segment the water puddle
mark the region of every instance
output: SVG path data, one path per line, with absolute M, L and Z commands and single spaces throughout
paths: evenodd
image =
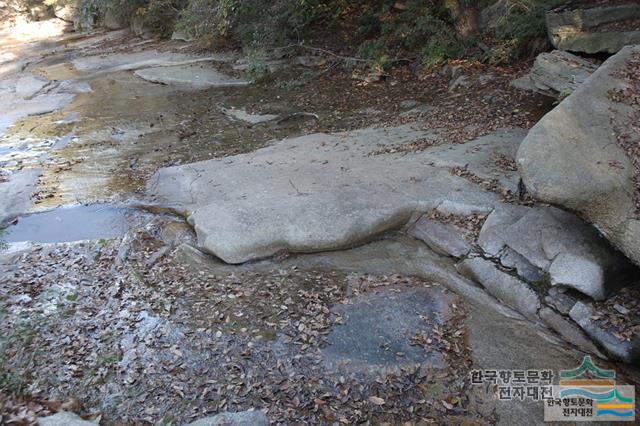
M 11 226 L 6 229 L 2 238 L 7 243 L 23 242 L 28 241 L 38 243 L 52 243 L 111 238 L 124 235 L 129 229 L 143 224 L 149 221 L 152 215 L 129 207 L 105 204 L 96 204 L 61 207 L 38 213 L 31 214 L 20 219 L 17 224 Z

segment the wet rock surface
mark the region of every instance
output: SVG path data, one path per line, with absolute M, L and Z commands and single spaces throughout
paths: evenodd
M 124 206 L 95 204 L 87 206 L 68 206 L 24 216 L 16 221 L 16 224 L 7 228 L 3 237 L 4 242 L 29 242 L 43 243 L 70 242 L 84 240 L 106 239 L 124 235 L 130 228 L 134 228 L 150 220 L 152 215 Z
M 439 287 L 427 287 L 414 290 L 385 292 L 357 297 L 348 304 L 336 306 L 331 313 L 341 319 L 327 337 L 328 345 L 323 351 L 327 364 L 333 369 L 378 374 L 382 371 L 397 371 L 410 366 L 430 365 L 435 371 L 447 368 L 440 348 L 444 327 L 451 327 L 457 300 L 454 295 Z M 464 332 L 460 328 L 459 336 Z

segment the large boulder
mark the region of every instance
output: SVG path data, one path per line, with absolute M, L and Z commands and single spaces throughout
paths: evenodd
M 632 106 L 611 99 L 612 92 L 629 90 L 629 83 L 622 74 L 626 70 L 633 55 L 640 55 L 640 46 L 626 48 L 608 60 L 581 86 L 532 128 L 520 147 L 517 156 L 517 162 L 525 187 L 536 199 L 566 208 L 578 213 L 587 221 L 594 224 L 607 239 L 637 264 L 640 264 L 640 225 L 635 199 L 634 170 L 631 160 L 617 142 L 621 131 L 628 134 L 631 140 L 640 140 L 640 130 L 632 125 L 636 112 Z
M 594 7 L 581 8 L 580 3 L 576 1 L 576 6 L 566 6 L 547 12 L 546 20 L 549 36 L 553 45 L 558 49 L 591 54 L 602 52 L 615 53 L 626 45 L 640 43 L 640 3 L 631 0 L 623 3 L 607 4 L 603 2 Z

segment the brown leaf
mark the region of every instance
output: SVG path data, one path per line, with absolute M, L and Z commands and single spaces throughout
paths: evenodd
M 370 402 L 376 405 L 381 406 L 385 404 L 385 400 L 379 397 L 373 396 L 369 397 L 369 399 Z

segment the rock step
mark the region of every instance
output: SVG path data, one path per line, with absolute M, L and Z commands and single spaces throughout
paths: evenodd
M 626 3 L 605 4 L 590 8 L 579 8 L 575 9 L 561 8 L 546 12 L 546 22 L 549 35 L 552 43 L 557 49 L 590 54 L 601 53 L 615 53 L 619 51 L 625 46 L 640 43 L 640 31 L 636 24 L 626 29 L 625 24 L 630 20 L 640 20 L 640 4 L 634 0 Z

